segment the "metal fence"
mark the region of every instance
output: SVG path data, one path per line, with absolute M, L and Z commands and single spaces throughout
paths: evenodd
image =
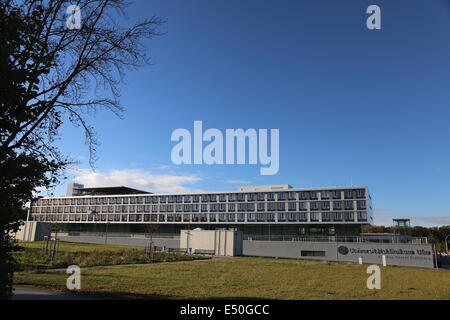
M 174 234 L 156 233 L 152 234 L 146 233 L 137 233 L 105 232 L 62 232 L 57 235 L 77 236 L 84 237 L 115 237 L 136 238 L 147 239 L 151 237 L 154 238 L 175 239 L 179 239 L 181 235 Z
M 368 243 L 400 243 L 423 244 L 427 244 L 427 237 L 416 237 L 400 238 L 396 237 L 390 238 L 377 238 L 358 236 L 310 236 L 288 235 L 244 235 L 244 240 L 275 241 L 290 241 L 313 242 L 345 242 Z

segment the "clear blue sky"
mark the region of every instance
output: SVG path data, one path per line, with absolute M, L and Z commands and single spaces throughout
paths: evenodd
M 368 185 L 373 197 L 376 222 L 389 225 L 391 217 L 412 217 L 414 224 L 425 225 L 450 224 L 450 76 L 450 1 L 321 0 L 297 1 L 251 0 L 159 0 L 155 1 L 136 1 L 130 9 L 130 21 L 157 14 L 168 20 L 162 29 L 167 35 L 147 42 L 149 50 L 155 64 L 129 73 L 123 86 L 121 102 L 126 109 L 124 121 L 102 111 L 92 120 L 102 144 L 99 149 L 96 175 L 86 171 L 74 174 L 85 184 L 125 183 L 165 190 L 171 188 L 163 181 L 173 181 L 178 187 L 196 190 L 230 190 L 243 183 L 258 184 L 288 183 L 296 187 L 317 187 L 343 185 Z M 260 176 L 259 165 L 187 165 L 175 166 L 171 163 L 170 152 L 175 143 L 170 141 L 171 132 L 178 127 L 192 130 L 194 120 L 202 120 L 205 128 L 257 128 L 280 128 L 280 169 L 276 176 Z M 63 151 L 82 161 L 78 168 L 89 169 L 81 130 L 65 127 L 60 144 Z M 366 8 L 373 4 L 379 5 L 382 13 L 382 29 L 371 31 L 366 28 Z M 148 180 L 135 181 L 139 174 Z M 54 194 L 65 192 L 62 185 Z

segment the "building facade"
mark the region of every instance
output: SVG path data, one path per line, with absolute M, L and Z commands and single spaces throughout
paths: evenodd
M 150 225 L 158 233 L 176 234 L 183 229 L 192 229 L 198 227 L 205 229 L 234 228 L 243 232 L 245 236 L 256 235 L 308 235 L 351 236 L 359 234 L 363 225 L 373 224 L 372 200 L 367 186 L 297 189 L 287 185 L 270 185 L 268 186 L 250 186 L 238 187 L 237 191 L 160 194 L 149 193 L 125 187 L 105 188 L 85 188 L 79 186 L 67 188 L 73 193 L 63 197 L 39 198 L 32 202 L 30 210 L 29 220 L 51 222 L 58 226 L 59 230 L 67 232 L 99 232 L 108 227 L 109 232 L 124 233 L 147 233 Z

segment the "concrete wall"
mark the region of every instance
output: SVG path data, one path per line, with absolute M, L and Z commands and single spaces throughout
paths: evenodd
M 208 250 L 219 256 L 234 256 L 242 254 L 242 246 L 243 236 L 241 232 L 229 230 L 182 230 L 180 240 L 180 248 L 189 248 L 194 252 L 197 250 Z
M 29 221 L 24 223 L 15 235 L 15 239 L 21 241 L 43 241 L 45 236 L 49 236 L 51 231 L 51 227 L 49 223 Z
M 149 245 L 149 238 L 117 237 L 107 237 L 107 244 L 115 245 L 119 245 L 136 246 L 145 247 Z M 105 244 L 105 237 L 95 236 L 58 236 L 61 241 L 72 242 L 84 243 Z M 161 247 L 171 248 L 176 249 L 180 248 L 180 240 L 176 238 L 175 239 L 161 238 L 153 238 L 152 240 L 154 245 Z
M 214 250 L 217 255 L 231 255 L 231 249 L 234 255 L 258 256 L 288 258 L 358 263 L 360 256 L 364 264 L 377 264 L 382 265 L 382 256 L 385 255 L 387 265 L 429 268 L 434 268 L 431 244 L 391 244 L 343 242 L 312 242 L 290 241 L 269 241 L 245 240 L 241 241 L 242 233 L 234 231 L 234 240 L 230 235 L 233 231 L 217 230 L 213 231 L 203 230 L 204 235 L 196 240 L 191 234 L 188 247 L 186 233 L 179 239 L 153 238 L 153 244 L 162 247 L 177 249 L 190 247 L 194 249 Z M 148 245 L 149 238 L 115 237 L 108 237 L 107 244 L 138 246 L 144 247 Z M 105 244 L 105 238 L 98 236 L 58 236 L 62 241 Z M 225 240 L 228 245 L 224 246 Z
M 431 244 L 387 244 L 365 243 L 309 242 L 273 241 L 257 241 L 243 240 L 243 255 L 305 259 L 350 262 L 358 262 L 360 256 L 363 263 L 372 264 L 382 264 L 382 256 L 385 255 L 387 265 L 434 268 Z M 309 256 L 312 254 L 319 254 L 316 256 Z

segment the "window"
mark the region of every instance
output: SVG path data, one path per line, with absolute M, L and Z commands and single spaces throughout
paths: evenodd
M 349 189 L 351 190 L 346 190 L 344 191 L 344 195 L 345 199 L 352 199 L 353 197 L 353 190 Z
M 319 221 L 319 213 L 317 212 L 312 212 L 310 213 L 311 221 Z
M 334 212 L 334 221 L 342 221 L 343 219 L 343 212 Z
M 257 206 L 257 210 L 260 211 L 264 211 L 265 209 L 265 203 L 258 203 Z
M 360 211 L 357 213 L 358 217 L 358 221 L 367 221 L 367 212 L 363 211 Z
M 264 201 L 265 199 L 265 194 L 263 193 L 258 193 L 257 196 L 257 200 L 260 201 Z
M 307 221 L 307 213 L 305 212 L 300 212 L 299 214 L 298 212 L 299 220 L 300 221 Z
M 288 220 L 291 221 L 297 221 L 297 214 L 293 212 L 289 212 L 288 215 Z
M 330 208 L 330 202 L 328 201 L 321 201 L 321 209 L 324 210 L 329 210 Z
M 357 209 L 366 209 L 366 201 L 364 200 L 358 200 L 357 203 Z
M 288 202 L 288 210 L 291 211 L 296 211 L 296 203 L 294 202 Z
M 317 199 L 318 195 L 317 196 L 317 191 L 310 191 L 310 199 Z
M 287 196 L 288 195 L 284 192 L 278 192 L 278 201 L 282 200 L 286 200 Z
M 165 215 L 163 214 L 159 214 L 159 222 L 164 222 L 165 220 Z
M 306 257 L 325 257 L 325 251 L 321 251 L 305 250 L 301 250 L 301 256 Z
M 313 210 L 318 210 L 319 208 L 318 202 L 314 201 L 310 202 L 310 209 Z
M 275 194 L 272 192 L 268 193 L 267 194 L 267 200 L 270 201 L 274 201 L 275 199 Z
M 364 198 L 365 196 L 365 189 L 357 189 L 356 192 L 356 197 L 359 198 Z
M 341 190 L 333 190 L 332 193 L 333 199 L 341 199 Z
M 333 201 L 333 210 L 341 210 L 342 208 L 342 202 L 340 201 Z
M 345 208 L 346 210 L 353 209 L 353 201 L 345 201 Z
M 236 201 L 236 194 L 232 193 L 233 194 L 229 194 L 229 201 L 231 202 L 232 201 Z
M 330 221 L 330 213 L 328 212 L 322 212 L 322 221 Z
M 329 199 L 330 197 L 330 191 L 321 191 L 321 199 Z
M 299 202 L 299 210 L 302 211 L 306 211 L 307 209 L 307 202 Z
M 219 197 L 219 201 L 221 202 L 225 202 L 226 200 L 226 195 L 224 194 L 220 194 Z
M 303 192 L 298 192 L 299 200 L 307 200 L 307 192 L 305 192 L 301 191 Z
M 250 201 L 255 201 L 256 197 L 254 193 L 249 193 L 247 196 L 247 200 Z
M 277 211 L 285 211 L 286 209 L 286 203 L 284 202 L 278 202 L 277 205 Z
M 282 213 L 277 213 L 277 218 L 279 222 L 286 221 L 286 215 L 283 211 Z
M 238 193 L 237 196 L 237 200 L 240 201 L 245 201 L 245 194 L 241 193 Z
M 275 211 L 275 203 L 270 202 L 268 203 L 267 204 L 267 211 Z
M 183 197 L 183 202 L 186 203 L 190 203 L 191 201 L 191 196 L 187 195 Z
M 354 216 L 353 212 L 345 212 L 344 215 L 345 220 L 348 221 L 352 221 L 354 220 Z

